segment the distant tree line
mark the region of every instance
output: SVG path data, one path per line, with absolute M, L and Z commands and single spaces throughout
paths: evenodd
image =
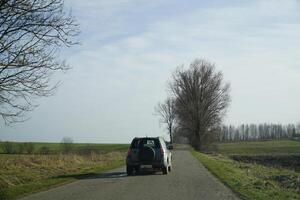
M 284 139 L 298 137 L 300 136 L 300 125 L 289 124 L 285 125 L 279 124 L 273 124 L 263 123 L 261 124 L 242 124 L 238 126 L 228 125 L 223 125 L 218 128 L 215 133 L 215 139 L 220 142 L 233 141 L 242 141 L 259 140 L 263 140 Z

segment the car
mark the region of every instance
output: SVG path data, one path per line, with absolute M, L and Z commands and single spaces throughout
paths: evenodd
M 126 169 L 127 175 L 133 175 L 134 172 L 139 172 L 142 166 L 150 166 L 154 169 L 160 169 L 164 174 L 168 174 L 172 169 L 172 155 L 170 150 L 174 147 L 166 144 L 165 140 L 161 137 L 144 137 L 142 138 L 134 138 L 131 143 L 130 147 L 129 147 L 126 159 Z

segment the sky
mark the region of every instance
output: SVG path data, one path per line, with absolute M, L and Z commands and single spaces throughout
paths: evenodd
M 195 58 L 205 59 L 215 64 L 216 69 L 223 72 L 225 81 L 230 82 L 232 101 L 223 123 L 237 125 L 243 123 L 296 123 L 300 121 L 300 10 L 300 2 L 296 0 L 262 0 L 240 1 L 194 0 L 190 1 L 170 0 L 108 0 L 65 0 L 66 8 L 70 9 L 80 24 L 81 32 L 79 37 L 80 45 L 65 50 L 60 54 L 72 68 L 67 73 L 54 75 L 53 79 L 58 79 L 63 82 L 54 96 L 35 100 L 39 107 L 27 115 L 31 118 L 26 122 L 15 124 L 10 127 L 0 125 L 0 140 L 59 142 L 65 136 L 73 138 L 75 142 L 104 143 L 129 143 L 134 136 L 163 136 L 167 139 L 167 132 L 154 114 L 154 106 L 167 97 L 167 85 L 173 71 L 180 65 L 188 66 Z

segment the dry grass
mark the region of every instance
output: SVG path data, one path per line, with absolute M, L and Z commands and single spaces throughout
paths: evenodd
M 26 187 L 31 184 L 40 182 L 45 185 L 43 182 L 55 179 L 59 179 L 59 176 L 63 175 L 101 171 L 122 165 L 124 161 L 124 151 L 115 151 L 113 152 L 98 154 L 93 153 L 86 155 L 78 155 L 74 154 L 66 155 L 61 154 L 47 155 L 14 155 L 0 154 L 0 188 L 2 191 L 2 196 L 5 190 L 8 197 L 13 198 L 27 192 L 31 192 L 41 188 L 35 186 L 33 187 Z M 23 189 L 19 190 L 21 186 L 29 189 Z M 0 200 L 1 198 L 1 190 L 0 192 Z M 54 181 L 55 184 L 58 181 Z

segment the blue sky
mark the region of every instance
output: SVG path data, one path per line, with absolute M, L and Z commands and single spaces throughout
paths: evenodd
M 29 114 L 31 120 L 9 127 L 0 126 L 0 140 L 35 141 L 47 141 L 56 142 L 65 136 L 71 137 L 77 142 L 104 142 L 108 143 L 121 142 L 129 142 L 133 136 L 158 135 L 166 136 L 166 130 L 159 125 L 157 116 L 153 116 L 155 103 L 163 100 L 167 94 L 166 87 L 172 71 L 181 64 L 187 65 L 196 58 L 204 58 L 216 64 L 217 69 L 223 71 L 225 80 L 231 83 L 232 102 L 224 122 L 232 124 L 268 122 L 279 123 L 295 123 L 299 121 L 300 77 L 300 3 L 296 0 L 223 1 L 190 1 L 168 0 L 164 1 L 128 0 L 113 0 L 109 1 L 91 0 L 87 1 L 77 0 L 66 0 L 66 4 L 81 25 L 80 45 L 63 51 L 61 55 L 73 68 L 65 74 L 58 74 L 53 78 L 64 81 L 55 96 L 36 100 L 40 106 Z

